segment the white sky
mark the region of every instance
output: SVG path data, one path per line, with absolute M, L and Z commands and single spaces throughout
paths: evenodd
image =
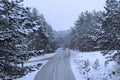
M 81 12 L 84 11 L 90 11 L 94 10 L 99 11 L 99 10 L 103 11 L 104 10 L 103 6 L 104 8 L 105 2 L 107 0 L 24 0 L 24 5 L 29 7 L 33 7 L 38 8 L 36 9 L 40 11 L 39 12 L 43 14 L 46 19 L 47 22 L 51 25 L 53 29 L 58 31 L 59 30 L 66 30 L 73 26 L 75 21 L 78 17 Z

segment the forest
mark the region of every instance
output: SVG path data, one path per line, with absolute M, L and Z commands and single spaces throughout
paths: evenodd
M 101 51 L 103 55 L 110 55 L 107 57 L 109 61 L 116 61 L 119 65 L 120 63 L 120 1 L 116 0 L 106 0 L 105 9 L 105 11 L 97 11 L 93 10 L 92 12 L 87 11 L 85 12 L 81 12 L 79 16 L 78 14 L 78 19 L 75 21 L 70 30 L 64 31 L 57 31 L 53 30 L 51 25 L 45 20 L 44 15 L 39 12 L 36 8 L 25 7 L 21 4 L 24 0 L 0 0 L 0 78 L 3 80 L 14 79 L 22 77 L 29 73 L 29 72 L 34 71 L 33 67 L 29 66 L 23 66 L 24 61 L 28 60 L 32 57 L 36 57 L 40 55 L 45 55 L 43 54 L 55 52 L 58 48 L 67 48 L 73 50 L 78 50 L 82 52 Z

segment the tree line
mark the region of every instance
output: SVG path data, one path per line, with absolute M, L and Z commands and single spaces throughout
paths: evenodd
M 91 12 L 87 11 L 85 12 L 81 12 L 81 13 L 78 18 L 75 22 L 73 27 L 70 30 L 66 31 L 61 31 L 57 32 L 53 30 L 51 26 L 45 19 L 43 14 L 39 14 L 39 13 L 35 8 L 31 9 L 27 7 L 23 7 L 21 3 L 24 0 L 12 0 L 14 1 L 6 0 L 0 0 L 0 78 L 4 80 L 18 78 L 23 76 L 30 72 L 30 70 L 33 70 L 28 66 L 22 66 L 18 65 L 20 64 L 34 56 L 37 56 L 45 53 L 49 53 L 54 52 L 57 48 L 61 47 L 82 51 L 95 51 L 99 50 L 100 51 L 102 50 L 104 55 L 108 55 L 109 61 L 113 60 L 119 63 L 120 63 L 120 1 L 116 0 L 106 0 L 105 11 L 95 11 L 95 10 Z
M 19 65 L 24 63 L 23 62 L 31 58 L 31 57 L 40 55 L 44 53 L 51 52 L 52 52 L 55 50 L 54 43 L 53 31 L 51 26 L 46 21 L 43 15 L 44 14 L 39 14 L 37 10 L 35 8 L 31 9 L 27 7 L 23 7 L 21 3 L 24 0 L 0 0 L 0 77 L 2 80 L 13 79 L 21 77 L 25 75 L 31 71 L 29 70 L 33 70 L 28 66 L 21 66 Z
M 59 39 L 63 40 L 62 44 L 60 43 L 63 47 L 75 50 L 84 51 L 102 51 L 103 55 L 107 56 L 108 60 L 109 61 L 113 61 L 113 60 L 119 63 L 120 63 L 120 1 L 118 0 L 106 0 L 105 9 L 105 11 L 95 11 L 95 10 L 91 12 L 87 11 L 85 12 L 81 12 L 81 13 L 78 18 L 75 22 L 73 27 L 72 27 L 70 31 L 68 31 L 68 34 L 61 37 L 62 36 L 58 36 L 60 37 Z

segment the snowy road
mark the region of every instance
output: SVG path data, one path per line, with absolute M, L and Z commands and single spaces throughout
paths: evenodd
M 42 68 L 37 74 L 34 80 L 75 80 L 74 76 L 71 69 L 70 60 L 70 52 L 67 50 L 62 50 L 60 51 L 59 51 L 57 55 L 53 56 L 55 57 L 51 59 L 47 64 L 42 67 Z

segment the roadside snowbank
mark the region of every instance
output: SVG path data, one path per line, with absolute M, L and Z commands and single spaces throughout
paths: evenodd
M 120 72 L 120 67 L 119 67 L 120 65 L 119 65 L 113 61 L 114 62 L 111 62 L 107 65 L 105 61 L 106 61 L 105 57 L 99 52 L 101 51 L 93 52 L 85 52 L 71 51 L 71 62 L 72 70 L 75 76 L 76 80 L 120 80 L 120 74 L 119 70 Z
M 38 72 L 42 67 L 43 66 L 47 63 L 49 59 L 53 57 L 53 56 L 57 54 L 58 53 L 50 53 L 52 54 L 47 54 L 36 57 L 31 58 L 30 60 L 25 62 L 24 65 L 25 66 L 32 66 L 37 64 L 42 63 L 42 66 L 38 69 L 36 69 L 36 71 L 29 73 L 25 76 L 21 78 L 15 80 L 34 80 L 34 78 Z
M 57 54 L 55 53 L 49 53 L 51 54 L 47 54 L 41 55 L 37 57 L 33 57 L 30 59 L 29 60 L 29 61 L 38 60 L 51 58 L 55 55 Z

